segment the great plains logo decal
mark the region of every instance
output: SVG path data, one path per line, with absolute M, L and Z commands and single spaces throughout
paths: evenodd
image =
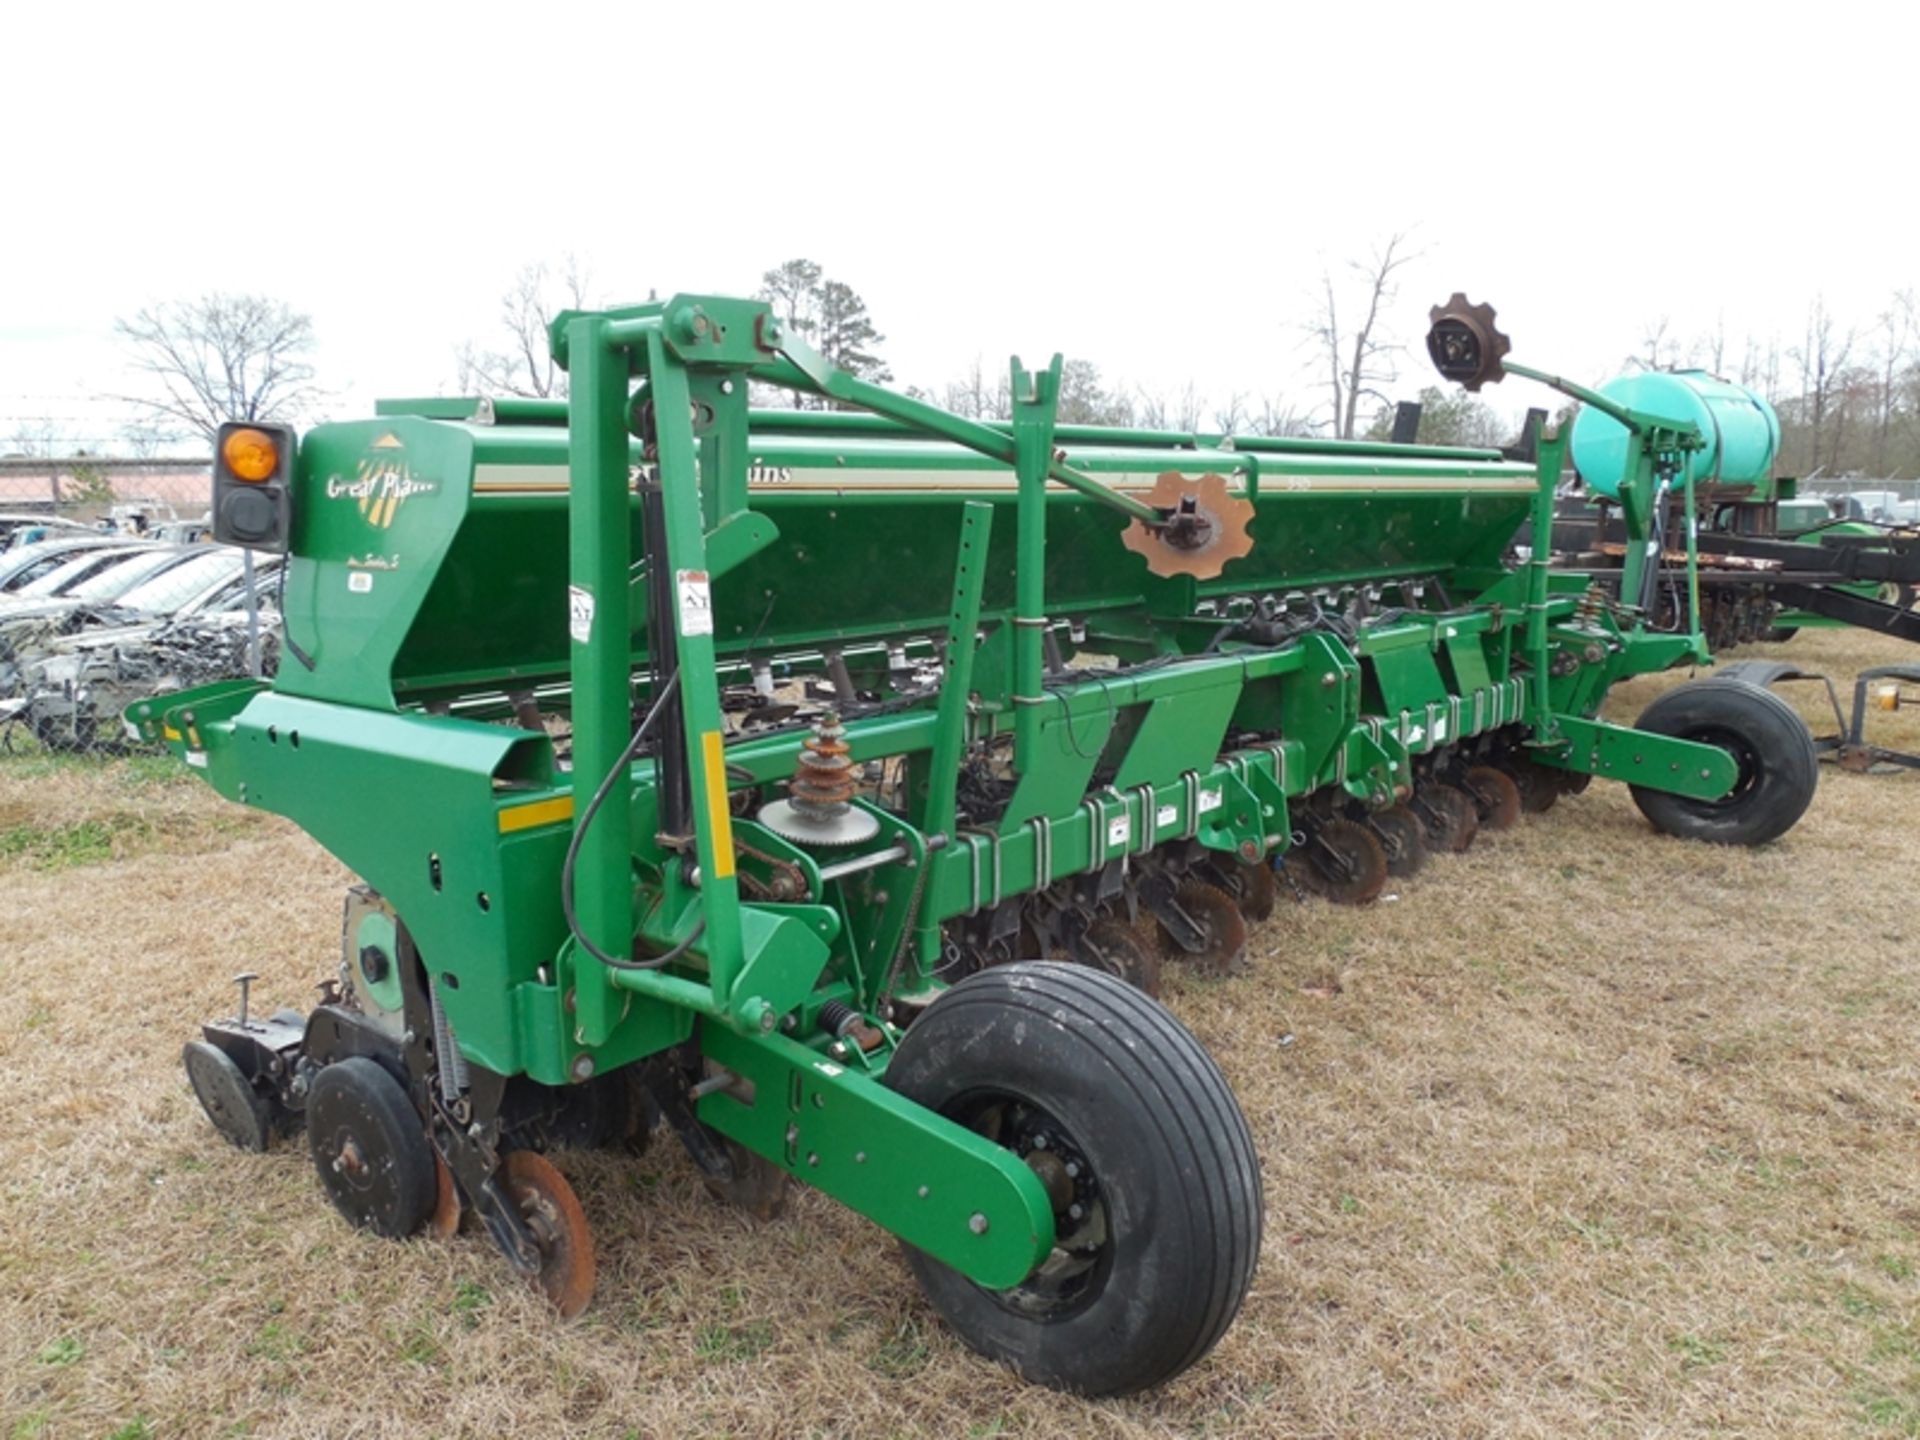
M 326 492 L 329 499 L 347 498 L 357 501 L 361 514 L 372 527 L 383 529 L 391 527 L 401 505 L 413 495 L 434 494 L 438 488 L 437 480 L 414 478 L 406 461 L 395 456 L 367 457 L 359 461 L 353 478 L 336 475 L 328 478 Z M 395 450 L 400 443 L 390 435 L 374 442 L 374 449 Z

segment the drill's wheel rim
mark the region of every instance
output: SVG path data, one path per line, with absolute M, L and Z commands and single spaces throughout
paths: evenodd
M 1189 500 L 1197 514 L 1209 521 L 1212 530 L 1205 542 L 1187 549 L 1167 540 L 1162 532 L 1134 519 L 1122 534 L 1122 545 L 1146 558 L 1149 573 L 1164 577 L 1187 575 L 1199 579 L 1215 579 L 1229 562 L 1246 556 L 1254 546 L 1248 527 L 1256 512 L 1252 501 L 1230 495 L 1225 477 L 1210 473 L 1191 480 L 1176 471 L 1160 472 L 1152 488 L 1137 498 L 1159 510 L 1173 511 Z
M 323 1187 L 337 1210 L 351 1223 L 387 1238 L 402 1239 L 418 1231 L 433 1213 L 438 1197 L 434 1155 L 419 1116 L 398 1080 L 371 1058 L 353 1057 L 324 1066 L 314 1080 L 307 1102 L 307 1128 L 310 1154 Z
M 1380 840 L 1363 825 L 1346 819 L 1335 819 L 1320 825 L 1306 847 L 1306 871 L 1312 874 L 1314 889 L 1334 904 L 1362 905 L 1379 897 L 1388 877 L 1388 859 Z
M 1435 848 L 1453 853 L 1465 853 L 1471 846 L 1479 830 L 1478 812 L 1472 799 L 1465 792 L 1445 783 L 1425 786 L 1418 794 L 1419 808 L 1430 841 Z
M 538 1246 L 541 1262 L 537 1275 L 530 1277 L 562 1317 L 570 1319 L 580 1314 L 591 1300 L 595 1278 L 595 1259 L 591 1230 L 577 1196 L 562 1174 L 542 1155 L 532 1150 L 518 1150 L 507 1153 L 500 1168 L 500 1179 L 518 1207 Z
M 1114 976 L 1150 996 L 1158 997 L 1161 987 L 1161 964 L 1159 955 L 1145 944 L 1133 928 L 1117 920 L 1102 918 L 1092 923 L 1070 953 L 1075 962 Z
M 1468 768 L 1463 777 L 1464 789 L 1473 800 L 1481 828 L 1496 833 L 1509 829 L 1518 822 L 1523 806 L 1521 791 L 1513 777 L 1506 771 L 1492 765 L 1479 765 Z
M 1419 873 L 1426 861 L 1428 852 L 1425 826 L 1412 809 L 1405 805 L 1396 805 L 1372 815 L 1373 827 L 1386 855 L 1388 874 L 1395 878 L 1409 878 Z
M 1199 949 L 1190 951 L 1176 939 L 1171 931 L 1162 926 L 1166 952 L 1174 957 L 1188 959 L 1209 976 L 1226 976 L 1244 961 L 1247 935 L 1246 924 L 1238 906 L 1226 892 L 1207 882 L 1190 878 L 1181 882 L 1174 892 L 1174 902 L 1204 934 L 1205 938 Z
M 225 1052 L 207 1041 L 194 1041 L 183 1047 L 182 1060 L 195 1095 L 216 1130 L 238 1149 L 264 1153 L 267 1148 L 271 1133 L 272 1109 L 270 1101 L 253 1087 L 235 1061 Z
M 1112 1269 L 1111 1225 L 1101 1184 L 1081 1146 L 1050 1111 L 1023 1096 L 976 1091 L 947 1113 L 947 1117 L 1016 1154 L 1040 1178 L 1056 1215 L 1056 1243 L 1046 1259 L 1020 1284 L 1006 1290 L 987 1292 L 995 1303 L 1024 1317 L 1043 1320 L 1061 1319 L 1079 1309 Z

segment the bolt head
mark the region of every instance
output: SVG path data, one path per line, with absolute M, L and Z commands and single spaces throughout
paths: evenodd
M 982 1213 L 976 1212 L 969 1219 L 968 1226 L 971 1232 L 977 1236 L 985 1234 L 989 1228 L 988 1218 Z
M 571 1065 L 570 1072 L 575 1082 L 584 1082 L 593 1076 L 596 1067 L 594 1058 L 591 1054 L 583 1053 L 576 1056 Z

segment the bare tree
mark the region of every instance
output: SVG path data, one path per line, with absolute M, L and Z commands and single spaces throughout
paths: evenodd
M 1809 306 L 1804 345 L 1790 353 L 1799 368 L 1801 383 L 1800 413 L 1809 430 L 1808 470 L 1821 465 L 1823 442 L 1828 430 L 1828 420 L 1841 380 L 1847 368 L 1855 336 L 1852 329 L 1837 335 L 1834 322 L 1822 295 Z
M 178 426 L 212 440 L 220 425 L 230 420 L 285 421 L 298 420 L 322 395 L 309 360 L 314 343 L 310 318 L 282 302 L 261 296 L 213 293 L 199 299 L 151 306 L 115 324 L 116 334 L 130 346 L 136 367 L 153 378 L 160 394 L 113 397 L 138 409 L 160 427 Z
M 1644 327 L 1641 343 L 1643 348 L 1639 353 L 1629 357 L 1629 362 L 1649 371 L 1657 371 L 1669 368 L 1677 358 L 1678 342 L 1669 338 L 1670 318 L 1664 315 Z
M 1386 401 L 1381 387 L 1398 378 L 1390 357 L 1399 349 L 1381 330 L 1381 311 L 1396 299 L 1395 273 L 1416 256 L 1406 251 L 1407 232 L 1398 232 L 1366 262 L 1350 262 L 1348 267 L 1360 280 L 1361 299 L 1352 311 L 1360 317 L 1356 324 L 1343 321 L 1339 294 L 1332 271 L 1322 270 L 1321 311 L 1306 331 L 1322 349 L 1332 403 L 1332 428 L 1336 438 L 1354 438 L 1362 397 Z
M 1899 381 L 1910 361 L 1916 324 L 1916 297 L 1912 289 L 1896 292 L 1887 310 L 1880 317 L 1881 343 L 1878 357 L 1879 367 L 1876 400 L 1876 423 L 1872 466 L 1876 475 L 1888 476 L 1889 443 L 1899 398 Z
M 568 255 L 559 276 L 552 275 L 544 262 L 525 265 L 501 300 L 500 325 L 503 336 L 498 349 L 467 342 L 457 351 L 460 390 L 478 394 L 560 399 L 567 394 L 567 375 L 553 361 L 549 336 L 551 321 L 565 309 L 588 309 L 591 278 L 574 256 Z
M 1300 408 L 1283 395 L 1261 396 L 1259 413 L 1251 420 L 1252 434 L 1265 437 L 1308 437 L 1316 432 L 1310 412 Z
M 1225 406 L 1215 409 L 1212 417 L 1214 428 L 1224 435 L 1245 434 L 1251 418 L 1245 392 L 1233 392 Z

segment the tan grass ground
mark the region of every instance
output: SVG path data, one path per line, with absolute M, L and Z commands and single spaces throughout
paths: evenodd
M 1268 1216 L 1261 1270 L 1240 1321 L 1208 1362 L 1151 1398 L 1091 1405 L 1027 1388 L 970 1356 L 934 1322 L 882 1232 L 812 1194 L 769 1227 L 712 1206 L 669 1142 L 636 1163 L 563 1157 L 599 1232 L 600 1296 L 581 1322 L 561 1325 L 513 1284 L 481 1238 L 392 1245 L 351 1233 L 322 1200 L 299 1147 L 247 1157 L 215 1140 L 176 1063 L 195 1018 L 228 1008 L 233 971 L 258 968 L 266 1004 L 303 1003 L 332 960 L 343 871 L 287 825 L 243 815 L 150 765 L 76 771 L 5 759 L 0 789 L 0 1435 L 608 1435 L 1836 1436 L 1920 1433 L 1920 968 L 1906 923 L 1919 847 L 1920 780 L 1825 773 L 1813 812 L 1784 842 L 1751 854 L 1654 838 L 1622 789 L 1604 784 L 1462 857 L 1437 860 L 1395 899 L 1358 912 L 1314 903 L 1284 912 L 1256 937 L 1251 974 L 1215 984 L 1175 975 L 1169 1000 L 1219 1056 L 1249 1113 L 1264 1166 Z M 1840 675 L 1912 652 L 1843 635 L 1806 635 L 1780 652 Z M 1611 713 L 1629 719 L 1668 680 L 1626 686 Z M 1920 749 L 1920 726 L 1900 715 L 1881 733 Z M 24 833 L 93 818 L 92 838 Z

